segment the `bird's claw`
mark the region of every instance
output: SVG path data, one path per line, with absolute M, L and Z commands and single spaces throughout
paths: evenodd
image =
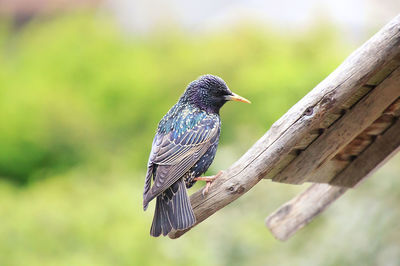
M 209 188 L 211 185 L 212 181 L 207 181 L 205 186 L 202 191 L 202 196 L 205 197 L 208 193 Z
M 202 191 L 202 196 L 205 197 L 208 193 L 208 191 L 210 187 L 214 180 L 215 180 L 224 173 L 223 172 L 221 169 L 215 176 L 207 177 L 199 177 L 194 180 L 201 180 L 206 181 L 206 184 L 203 190 Z

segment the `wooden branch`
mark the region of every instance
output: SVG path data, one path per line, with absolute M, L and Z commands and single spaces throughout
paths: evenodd
M 276 238 L 282 241 L 289 239 L 293 234 L 306 225 L 316 216 L 320 213 L 339 197 L 346 192 L 347 188 L 338 187 L 325 184 L 313 184 L 308 189 L 285 204 L 276 211 L 266 218 L 265 224 Z
M 330 127 L 304 151 L 298 156 L 283 170 L 279 174 L 273 178 L 273 181 L 295 184 L 299 184 L 303 183 L 311 172 L 322 166 L 332 158 L 365 129 L 381 116 L 384 110 L 396 99 L 400 96 L 400 68 L 398 68 L 376 88 L 359 102 L 355 107 L 351 109 L 337 122 Z
M 348 187 L 352 186 L 367 178 L 376 169 L 400 150 L 400 121 L 398 118 L 395 123 L 385 132 L 381 135 L 359 156 L 333 180 L 332 184 L 346 186 L 346 187 L 333 186 L 328 184 L 313 184 L 308 189 L 285 204 L 266 218 L 266 225 L 277 239 L 284 241 L 288 239 L 300 229 L 306 225 L 317 215 L 346 192 Z
M 304 139 L 311 131 L 316 129 L 326 116 L 342 104 L 361 86 L 367 81 L 395 56 L 400 54 L 400 16 L 397 16 L 367 42 L 353 53 L 331 74 L 295 105 L 272 126 L 270 130 L 249 149 L 245 154 L 219 177 L 212 185 L 207 195 L 203 198 L 201 191 L 197 191 L 190 198 L 196 218 L 196 225 L 217 211 L 238 198 L 245 193 L 255 185 L 292 151 L 294 147 Z M 177 238 L 190 229 L 182 231 L 171 231 L 168 237 Z

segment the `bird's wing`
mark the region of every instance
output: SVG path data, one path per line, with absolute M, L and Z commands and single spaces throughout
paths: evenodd
M 144 199 L 144 204 L 146 204 L 169 187 L 185 174 L 200 158 L 207 150 L 218 138 L 220 129 L 219 120 L 208 117 L 202 120 L 192 128 L 180 133 L 174 130 L 166 134 L 157 133 L 154 139 L 149 160 L 149 168 L 146 180 Z M 150 178 L 155 173 L 154 184 L 150 190 Z

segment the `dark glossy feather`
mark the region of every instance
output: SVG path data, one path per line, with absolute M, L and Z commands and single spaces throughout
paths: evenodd
M 148 167 L 148 173 L 146 177 L 144 199 L 144 209 L 149 202 L 173 184 L 179 179 L 184 176 L 187 171 L 195 164 L 208 149 L 212 145 L 218 140 L 220 129 L 220 122 L 218 116 L 206 116 L 201 120 L 192 128 L 188 128 L 180 134 L 178 134 L 176 138 L 172 137 L 175 133 L 175 129 L 165 134 L 157 132 L 153 142 L 153 146 L 150 156 Z M 152 175 L 154 182 L 150 190 L 149 186 Z M 151 169 L 156 165 L 157 169 L 154 174 Z
M 150 234 L 155 237 L 160 236 L 162 233 L 164 236 L 170 232 L 172 228 L 179 230 L 187 228 L 195 223 L 195 218 L 185 186 L 183 179 L 180 179 L 169 188 L 160 196 L 157 196 L 155 213 L 151 227 Z
M 196 182 L 195 178 L 200 176 L 206 171 L 213 161 L 218 144 L 220 132 L 220 124 L 219 109 L 229 100 L 235 99 L 241 101 L 246 100 L 231 92 L 224 81 L 220 78 L 212 75 L 204 75 L 189 84 L 184 93 L 179 100 L 168 112 L 159 123 L 156 134 L 154 138 L 148 163 L 143 196 L 143 208 L 146 209 L 150 201 L 157 197 L 155 212 L 150 232 L 152 236 L 166 235 L 173 229 L 181 230 L 193 226 L 196 220 L 193 211 L 186 189 L 190 187 Z

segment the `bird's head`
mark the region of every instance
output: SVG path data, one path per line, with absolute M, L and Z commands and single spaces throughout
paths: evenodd
M 232 92 L 221 78 L 208 74 L 200 77 L 194 81 L 189 84 L 181 98 L 181 101 L 189 103 L 205 111 L 218 114 L 221 107 L 228 101 L 237 101 L 241 102 L 250 103 L 250 101 Z

